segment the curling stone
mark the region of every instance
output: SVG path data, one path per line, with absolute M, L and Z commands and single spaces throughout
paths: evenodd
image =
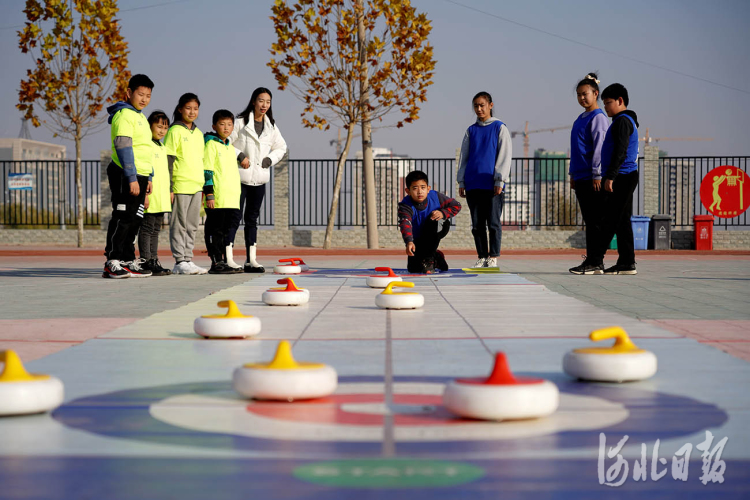
M 298 362 L 294 360 L 289 342 L 281 341 L 278 346 L 273 360 L 269 363 L 256 363 L 246 364 L 234 370 L 233 377 L 233 388 L 240 394 L 249 398 L 269 400 L 291 401 L 301 399 L 307 399 L 318 398 L 330 395 L 337 389 L 337 373 L 332 367 L 320 363 Z
M 309 271 L 309 266 L 300 258 L 293 258 L 293 264 L 295 264 L 299 266 L 302 272 L 306 272 Z
M 12 350 L 0 351 L 0 362 L 4 363 L 0 375 L 0 416 L 32 414 L 50 411 L 56 408 L 64 401 L 64 389 L 63 384 L 58 378 L 42 374 L 29 374 L 25 369 L 18 355 Z
M 654 353 L 637 347 L 630 339 L 625 330 L 620 327 L 613 326 L 591 332 L 589 338 L 595 342 L 611 338 L 615 339 L 614 345 L 610 347 L 599 347 L 579 348 L 566 353 L 563 360 L 563 370 L 572 377 L 591 381 L 614 382 L 636 381 L 649 378 L 657 372 L 657 359 Z
M 394 287 L 414 288 L 414 283 L 408 282 L 391 282 L 386 286 L 385 290 L 376 296 L 375 302 L 378 307 L 385 309 L 415 309 L 424 306 L 424 296 L 415 292 L 393 292 Z
M 374 288 L 386 288 L 389 283 L 394 282 L 398 282 L 402 281 L 402 278 L 396 275 L 391 268 L 387 267 L 376 267 L 375 270 L 377 272 L 387 272 L 388 274 L 384 276 L 382 275 L 374 275 L 367 277 L 366 283 L 369 287 Z
M 309 290 L 297 288 L 294 282 L 291 278 L 284 278 L 277 281 L 278 284 L 286 285 L 286 288 L 271 288 L 264 292 L 262 296 L 263 302 L 269 305 L 276 305 L 289 306 L 306 304 L 309 300 L 310 295 Z
M 455 379 L 447 385 L 443 394 L 443 405 L 452 412 L 463 417 L 485 420 L 512 420 L 545 417 L 555 412 L 559 404 L 559 392 L 556 385 L 546 380 L 529 378 L 515 377 L 511 372 L 504 353 L 498 351 L 492 372 L 488 379 Z
M 301 267 L 295 264 L 295 259 L 292 258 L 288 259 L 280 259 L 279 262 L 281 264 L 274 266 L 274 273 L 279 274 L 300 274 L 302 271 Z
M 239 310 L 235 302 L 231 300 L 227 300 L 218 302 L 217 306 L 228 308 L 227 314 L 223 315 L 217 314 L 201 316 L 194 321 L 194 332 L 206 338 L 243 338 L 256 335 L 261 332 L 261 322 L 259 318 L 252 316 L 245 316 Z

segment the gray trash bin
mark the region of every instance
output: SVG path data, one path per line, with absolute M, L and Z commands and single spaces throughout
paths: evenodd
M 649 240 L 648 248 L 658 250 L 666 250 L 671 249 L 671 222 L 672 218 L 670 215 L 662 214 L 656 214 L 651 217 Z

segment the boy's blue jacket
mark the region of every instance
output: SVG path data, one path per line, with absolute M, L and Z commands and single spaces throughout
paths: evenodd
M 602 148 L 602 178 L 613 181 L 618 174 L 625 174 L 637 171 L 638 165 L 639 142 L 638 137 L 638 123 L 636 113 L 630 110 L 624 110 L 613 117 L 611 125 L 607 132 Z

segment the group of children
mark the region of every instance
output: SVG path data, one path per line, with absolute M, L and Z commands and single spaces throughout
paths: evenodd
M 201 106 L 197 94 L 182 94 L 170 120 L 163 111 L 155 111 L 146 119 L 142 111 L 149 104 L 154 83 L 145 75 L 134 75 L 129 82 L 126 101 L 109 106 L 113 154 L 107 172 L 112 195 L 113 215 L 108 227 L 103 278 L 160 276 L 171 274 L 228 274 L 238 272 L 265 272 L 256 259 L 257 221 L 271 167 L 283 158 L 287 147 L 273 119 L 269 89 L 256 88 L 246 109 L 236 116 L 224 108 L 213 113 L 212 130 L 204 135 L 195 124 Z M 578 101 L 585 111 L 575 121 L 571 135 L 570 177 L 586 226 L 587 255 L 582 264 L 569 270 L 575 274 L 636 274 L 631 218 L 633 193 L 637 185 L 638 129 L 637 115 L 628 109 L 628 91 L 620 84 L 609 85 L 601 94 L 605 112 L 613 121 L 609 127 L 599 104 L 599 81 L 593 72 L 578 83 L 576 90 Z M 457 172 L 459 196 L 467 198 L 477 256 L 475 267 L 497 267 L 502 235 L 501 218 L 512 156 L 511 135 L 505 123 L 494 117 L 492 95 L 480 91 L 471 101 L 477 121 L 467 129 L 462 141 Z M 398 205 L 399 226 L 405 245 L 409 273 L 430 273 L 449 270 L 443 253 L 437 248 L 462 205 L 456 200 L 431 189 L 426 173 L 414 170 L 405 179 L 406 195 Z M 170 212 L 170 244 L 175 263 L 173 270 L 163 268 L 158 259 L 158 240 L 164 214 Z M 193 263 L 195 237 L 200 221 L 201 204 L 205 207 L 205 244 L 212 262 L 209 270 Z M 243 217 L 240 207 L 244 205 L 246 262 L 243 268 L 233 261 L 234 237 Z M 612 238 L 617 234 L 619 259 L 615 265 L 605 269 L 602 261 Z M 134 256 L 136 237 L 141 258 Z
M 629 101 L 627 89 L 618 83 L 608 86 L 601 94 L 605 112 L 598 108 L 599 84 L 596 73 L 589 73 L 576 87 L 578 102 L 585 110 L 574 123 L 571 134 L 570 170 L 571 186 L 575 191 L 586 227 L 587 254 L 582 264 L 569 270 L 575 274 L 637 274 L 631 222 L 633 194 L 638 183 L 638 123 L 636 114 L 627 108 Z M 474 96 L 472 103 L 477 119 L 464 134 L 460 152 L 457 176 L 459 195 L 467 199 L 471 216 L 472 232 L 478 259 L 473 267 L 496 267 L 500 252 L 502 231 L 501 218 L 504 202 L 504 189 L 509 177 L 512 154 L 511 134 L 503 122 L 493 116 L 493 102 L 490 93 L 480 92 Z M 422 171 L 415 171 L 406 176 L 406 196 L 398 206 L 399 225 L 406 247 L 408 272 L 425 273 L 449 269 L 443 254 L 437 245 L 450 229 L 450 220 L 462 207 L 456 200 L 430 190 L 427 177 Z M 613 266 L 604 269 L 603 258 L 615 233 L 618 241 L 618 262 Z M 604 112 L 613 120 L 609 126 Z
M 164 111 L 154 111 L 146 120 L 143 110 L 149 104 L 154 84 L 146 75 L 132 76 L 128 84 L 127 99 L 108 108 L 112 142 L 112 160 L 107 169 L 112 198 L 113 211 L 107 234 L 103 278 L 119 278 L 161 276 L 172 274 L 232 274 L 238 272 L 265 272 L 256 259 L 257 219 L 270 174 L 268 170 L 286 154 L 286 145 L 273 120 L 270 90 L 263 88 L 256 89 L 246 109 L 237 116 L 227 109 L 216 110 L 212 118 L 213 131 L 203 134 L 195 123 L 199 113 L 200 101 L 196 94 L 182 94 L 174 111 L 171 124 Z M 172 271 L 161 266 L 158 256 L 158 240 L 165 213 L 170 213 L 170 246 L 175 262 Z M 205 208 L 205 242 L 211 262 L 210 270 L 193 263 L 195 238 L 200 221 L 201 205 Z M 247 259 L 243 267 L 233 261 L 234 237 L 243 217 L 240 208 L 245 205 L 245 238 Z M 137 237 L 140 257 L 134 256 Z

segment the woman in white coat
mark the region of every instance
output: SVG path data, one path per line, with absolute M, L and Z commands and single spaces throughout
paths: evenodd
M 260 87 L 253 92 L 248 106 L 236 117 L 233 131 L 229 138 L 236 150 L 240 169 L 241 189 L 240 209 L 228 232 L 228 239 L 226 251 L 229 265 L 236 268 L 240 267 L 233 261 L 233 242 L 242 217 L 242 209 L 244 205 L 244 230 L 247 259 L 243 270 L 248 273 L 262 273 L 266 270 L 256 260 L 257 225 L 261 205 L 265 196 L 266 186 L 270 179 L 270 168 L 278 163 L 286 154 L 287 146 L 273 118 L 271 103 L 272 97 L 271 91 L 266 88 Z

